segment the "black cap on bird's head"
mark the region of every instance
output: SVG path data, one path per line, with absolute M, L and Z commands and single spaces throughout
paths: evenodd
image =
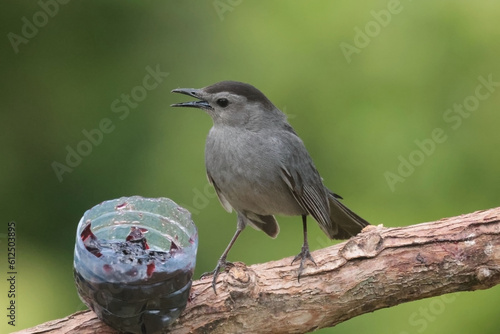
M 208 93 L 214 94 L 220 92 L 226 92 L 231 93 L 237 95 L 246 97 L 248 102 L 257 102 L 262 104 L 266 107 L 272 108 L 274 106 L 269 99 L 259 90 L 255 87 L 249 84 L 235 81 L 221 81 L 205 88 L 204 90 Z

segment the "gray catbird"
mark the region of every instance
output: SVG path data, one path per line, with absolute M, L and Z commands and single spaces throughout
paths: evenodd
M 357 234 L 369 223 L 350 210 L 338 200 L 342 198 L 327 189 L 302 141 L 288 122 L 285 114 L 275 107 L 267 97 L 252 85 L 234 81 L 223 81 L 201 89 L 180 88 L 171 91 L 198 98 L 194 101 L 174 104 L 173 107 L 189 107 L 203 109 L 212 117 L 213 125 L 207 137 L 205 151 L 205 160 L 208 179 L 215 189 L 222 206 L 230 213 L 233 208 L 237 213 L 237 230 L 218 262 L 213 274 L 212 286 L 214 290 L 219 271 L 231 264 L 225 260 L 229 251 L 247 224 L 275 238 L 279 232 L 279 226 L 274 215 L 302 216 L 304 239 L 301 251 L 292 262 L 301 259 L 298 274 L 299 281 L 306 258 L 315 263 L 309 251 L 306 218 L 308 214 L 313 216 L 327 236 L 332 239 L 346 239 Z

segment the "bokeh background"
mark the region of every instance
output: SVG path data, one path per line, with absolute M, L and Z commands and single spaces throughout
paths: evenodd
M 204 166 L 204 141 L 211 124 L 210 117 L 198 110 L 169 108 L 170 104 L 190 98 L 168 93 L 176 87 L 202 87 L 227 78 L 256 85 L 284 112 L 307 146 L 327 186 L 344 197 L 347 205 L 371 222 L 388 226 L 404 226 L 499 206 L 500 86 L 494 84 L 480 89 L 486 99 L 473 99 L 481 78 L 500 83 L 500 3 L 492 1 L 330 1 L 300 2 L 224 0 L 216 1 L 62 1 L 5 1 L 0 12 L 1 35 L 0 172 L 0 236 L 2 277 L 0 287 L 2 318 L 0 332 L 19 330 L 84 309 L 76 293 L 71 272 L 76 226 L 84 211 L 105 200 L 132 195 L 168 197 L 190 209 L 200 232 L 196 275 L 212 269 L 235 230 L 235 215 L 224 212 L 207 183 Z M 466 292 L 408 303 L 361 316 L 319 333 L 499 333 L 500 286 L 486 291 Z M 251 265 L 297 254 L 302 241 L 300 219 L 280 217 L 281 233 L 276 240 L 247 228 L 228 257 Z M 17 327 L 6 325 L 6 244 L 7 222 L 17 223 Z M 446 138 L 426 154 L 419 154 L 416 142 L 428 139 L 434 129 L 441 128 Z M 91 132 L 107 119 L 112 128 L 90 149 L 83 144 L 85 131 Z M 401 160 L 411 158 L 419 164 L 396 183 L 388 183 L 387 172 L 397 174 Z M 310 224 L 310 248 L 318 249 L 332 244 L 314 224 Z M 141 87 L 149 69 L 161 71 L 155 89 L 147 90 Z M 68 149 L 82 150 L 87 154 L 67 165 Z M 69 166 L 58 178 L 53 166 L 54 161 Z M 449 109 L 468 102 L 463 116 Z

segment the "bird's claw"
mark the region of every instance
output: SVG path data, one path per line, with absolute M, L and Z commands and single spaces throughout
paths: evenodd
M 220 259 L 217 264 L 217 265 L 213 271 L 203 273 L 200 277 L 200 279 L 204 278 L 208 276 L 213 275 L 212 284 L 211 284 L 215 294 L 217 294 L 216 289 L 216 284 L 218 276 L 221 271 L 233 266 L 235 265 L 231 262 L 229 262 L 224 259 Z
M 298 282 L 300 282 L 300 278 L 303 270 L 304 268 L 304 264 L 306 260 L 310 260 L 316 267 L 317 265 L 315 261 L 310 253 L 308 245 L 303 245 L 303 246 L 300 253 L 293 259 L 291 264 L 292 264 L 297 260 L 300 258 L 300 263 L 298 271 Z

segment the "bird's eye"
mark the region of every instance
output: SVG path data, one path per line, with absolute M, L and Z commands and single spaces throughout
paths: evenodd
M 220 107 L 225 108 L 229 103 L 229 101 L 225 98 L 221 98 L 216 101 L 217 103 Z

